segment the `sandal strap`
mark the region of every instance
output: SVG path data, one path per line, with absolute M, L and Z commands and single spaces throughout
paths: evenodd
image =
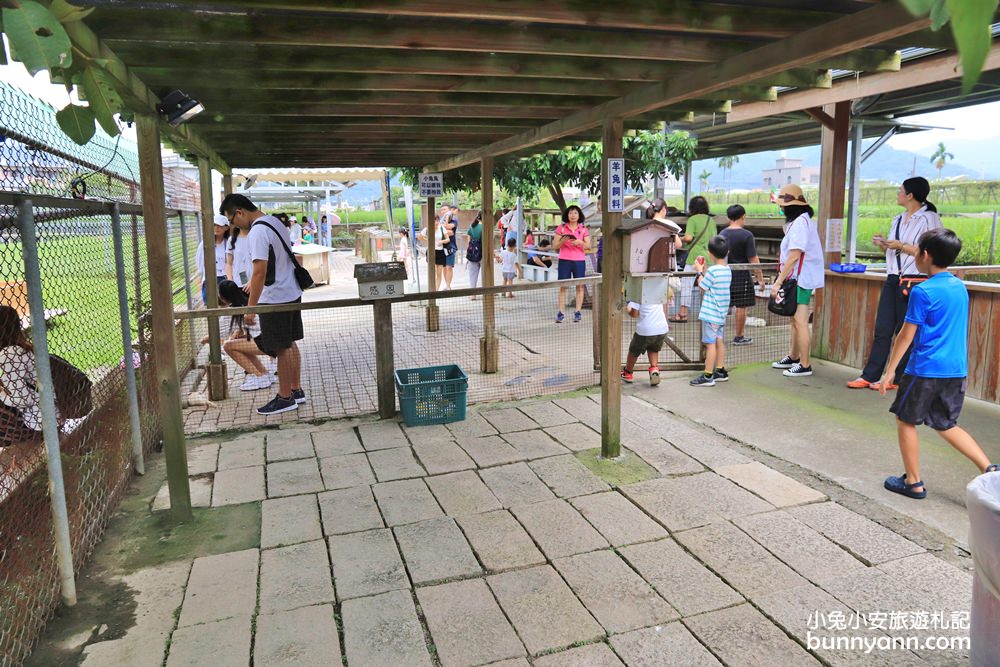
M 909 490 L 919 486 L 924 486 L 924 483 L 921 481 L 916 482 L 911 484 L 906 482 L 906 477 L 905 471 L 901 477 L 905 489 Z

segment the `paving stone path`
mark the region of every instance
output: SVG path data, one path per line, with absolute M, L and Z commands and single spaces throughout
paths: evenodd
M 218 443 L 194 444 L 190 452 L 191 474 L 206 487 L 201 496 L 213 506 L 261 501 L 261 547 L 176 563 L 134 574 L 131 585 L 140 591 L 158 581 L 156 595 L 138 595 L 136 634 L 87 646 L 84 664 L 214 665 L 332 665 L 346 659 L 347 666 L 604 665 L 946 665 L 964 661 L 963 650 L 854 650 L 814 645 L 810 637 L 967 636 L 967 632 L 867 627 L 857 630 L 813 628 L 818 618 L 927 610 L 950 615 L 970 610 L 971 576 L 904 537 L 828 499 L 824 494 L 735 451 L 718 435 L 633 399 L 625 399 L 624 446 L 649 464 L 653 477 L 612 486 L 594 473 L 576 453 L 600 441 L 593 427 L 601 414 L 593 396 L 488 408 L 457 424 L 408 429 L 397 422 L 331 423 L 263 431 Z M 169 504 L 165 491 L 156 497 L 157 510 Z

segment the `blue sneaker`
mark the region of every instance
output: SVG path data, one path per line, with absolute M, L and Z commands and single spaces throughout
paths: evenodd
M 582 313 L 579 311 L 575 311 L 573 319 L 574 323 L 578 323 L 582 321 Z
M 298 409 L 298 403 L 291 397 L 286 398 L 282 397 L 278 394 L 269 402 L 263 406 L 256 409 L 257 414 L 266 415 L 277 414 Z
M 558 323 L 563 323 L 565 316 L 562 312 L 558 312 L 556 318 L 555 322 Z
M 293 389 L 291 394 L 291 398 L 298 404 L 305 403 L 307 399 L 304 390 L 300 388 L 301 389 Z

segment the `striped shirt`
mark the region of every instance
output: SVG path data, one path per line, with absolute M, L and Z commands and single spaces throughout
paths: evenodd
M 727 265 L 712 265 L 706 271 L 700 282 L 700 287 L 705 292 L 698 318 L 711 324 L 724 325 L 726 320 L 730 303 L 730 290 L 732 278 L 732 271 Z
M 907 218 L 905 213 L 898 215 L 890 226 L 889 235 L 889 240 L 899 240 L 906 245 L 918 246 L 920 237 L 927 231 L 943 227 L 942 223 L 937 213 L 928 210 L 923 206 Z M 921 274 L 916 265 L 915 257 L 900 251 L 886 249 L 887 274 L 908 275 Z

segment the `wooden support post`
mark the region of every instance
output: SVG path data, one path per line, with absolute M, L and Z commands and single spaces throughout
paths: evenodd
M 600 317 L 601 313 L 601 283 L 593 283 L 594 288 L 592 312 L 592 345 L 593 367 L 593 371 L 600 371 L 601 367 L 601 325 L 601 321 Z
M 494 286 L 493 211 L 493 173 L 494 161 L 492 157 L 484 157 L 481 161 L 481 186 L 483 219 L 481 224 L 482 232 L 482 257 L 481 266 L 482 284 L 484 288 Z M 498 369 L 498 360 L 499 354 L 496 330 L 495 295 L 486 293 L 483 297 L 483 329 L 484 335 L 480 342 L 481 372 L 486 373 L 496 373 Z
M 379 417 L 386 419 L 393 417 L 396 412 L 396 404 L 394 380 L 394 357 L 391 301 L 385 300 L 375 300 L 374 305 L 374 329 L 376 360 L 376 373 Z
M 602 284 L 600 292 L 600 319 L 603 329 L 601 338 L 602 440 L 602 458 L 615 458 L 620 455 L 621 381 L 618 369 L 621 365 L 623 266 L 621 237 L 616 233 L 621 221 L 621 213 L 606 211 L 611 200 L 608 167 L 608 158 L 621 158 L 623 154 L 623 118 L 605 118 L 603 130 L 602 175 L 602 203 L 604 207 L 602 230 L 603 243 L 602 264 Z
M 177 371 L 169 256 L 169 244 L 165 217 L 164 192 L 158 117 L 151 114 L 136 114 L 136 121 L 140 168 L 141 191 L 145 229 L 152 315 L 152 332 L 161 421 L 172 517 L 177 521 L 189 520 L 192 516 L 182 412 L 179 393 L 179 380 Z
M 827 221 L 831 219 L 844 219 L 844 211 L 849 139 L 849 130 L 851 101 L 845 101 L 830 105 L 826 105 L 822 111 L 833 120 L 832 127 L 823 126 L 821 136 L 821 169 L 818 208 L 818 229 L 821 242 L 826 250 L 826 239 Z M 824 252 L 824 265 L 841 261 L 841 252 Z
M 435 237 L 437 232 L 436 225 L 436 213 L 435 209 L 436 203 L 434 197 L 427 197 L 424 219 L 427 237 L 428 290 L 431 297 L 437 290 L 435 259 Z M 439 310 L 435 300 L 430 297 L 427 307 L 427 331 L 432 332 L 438 331 L 440 327 L 439 316 Z
M 233 178 L 231 172 L 223 174 L 223 196 L 233 193 Z
M 214 209 L 212 196 L 211 167 L 207 158 L 198 157 L 203 247 L 203 257 L 206 274 L 203 278 L 206 284 L 207 300 L 206 306 L 210 308 L 218 308 L 218 287 L 215 275 L 214 220 Z M 207 373 L 208 397 L 212 401 L 224 400 L 228 393 L 228 379 L 226 366 L 222 359 L 220 327 L 219 319 L 215 317 L 207 318 L 209 353 L 209 362 Z

